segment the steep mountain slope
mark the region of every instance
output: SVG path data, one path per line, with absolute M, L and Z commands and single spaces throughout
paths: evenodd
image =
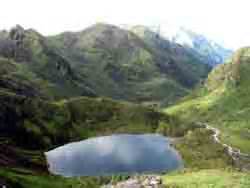
M 17 26 L 9 32 L 4 31 L 0 33 L 0 56 L 6 59 L 1 61 L 1 67 L 5 69 L 5 74 L 0 76 L 9 77 L 9 81 L 4 85 L 12 84 L 16 82 L 21 79 L 24 80 L 29 80 L 31 81 L 40 87 L 42 87 L 47 95 L 51 98 L 59 98 L 72 96 L 87 95 L 94 95 L 90 88 L 85 85 L 84 78 L 73 70 L 67 59 L 57 52 L 55 48 L 49 46 L 47 39 L 35 31 L 33 30 L 24 30 L 21 26 Z M 11 63 L 7 64 L 7 59 Z
M 115 26 L 104 24 L 97 24 L 83 31 L 74 33 L 70 32 L 64 33 L 57 36 L 49 37 L 50 42 L 66 56 L 70 61 L 72 66 L 76 68 L 81 74 L 85 76 L 87 82 L 98 94 L 118 99 L 123 99 L 133 101 L 142 101 L 159 102 L 166 98 L 166 103 L 187 94 L 188 90 L 193 87 L 204 77 L 205 77 L 210 69 L 204 65 L 202 66 L 192 57 L 187 56 L 185 60 L 174 57 L 178 55 L 167 49 L 161 48 L 160 54 L 155 46 L 150 45 L 137 36 L 133 33 L 129 31 L 121 29 Z
M 223 46 L 213 41 L 208 39 L 204 36 L 196 33 L 184 28 L 180 28 L 171 38 L 172 41 L 182 45 L 186 47 L 189 47 L 191 53 L 192 53 L 198 57 L 196 58 L 200 58 L 202 62 L 206 63 L 212 66 L 216 66 L 216 65 L 224 63 L 227 60 L 232 56 L 233 52 L 232 50 L 224 48 Z
M 250 128 L 249 124 L 250 118 L 249 107 L 250 96 L 249 98 L 250 89 L 249 85 L 250 81 L 250 48 L 243 48 L 236 52 L 230 62 L 220 65 L 211 72 L 203 88 L 196 91 L 193 95 L 188 97 L 178 104 L 166 110 L 168 113 L 177 115 L 187 122 L 207 122 L 212 125 L 218 127 L 222 132 L 221 138 L 224 142 L 242 150 L 244 153 L 250 153 Z

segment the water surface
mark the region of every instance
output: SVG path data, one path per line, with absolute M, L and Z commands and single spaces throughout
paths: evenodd
M 93 138 L 78 142 L 67 144 L 45 153 L 49 167 L 49 171 L 52 173 L 69 177 L 74 176 L 95 176 L 115 174 L 126 173 L 134 173 L 153 172 L 170 171 L 182 167 L 182 160 L 178 153 L 171 147 L 167 138 L 156 134 L 146 134 L 144 135 L 116 135 Z

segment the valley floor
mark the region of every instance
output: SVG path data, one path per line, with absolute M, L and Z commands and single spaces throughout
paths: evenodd
M 104 133 L 108 134 L 126 132 L 136 133 L 155 132 L 165 135 L 174 136 L 178 137 L 175 147 L 179 151 L 183 158 L 185 167 L 184 171 L 168 174 L 162 176 L 164 187 L 178 187 L 183 188 L 188 187 L 192 188 L 199 187 L 203 188 L 208 187 L 220 188 L 225 187 L 232 188 L 245 188 L 249 187 L 250 178 L 249 174 L 228 169 L 233 169 L 232 164 L 232 158 L 227 155 L 222 145 L 214 142 L 212 132 L 203 128 L 198 128 L 192 129 L 187 125 L 179 122 L 170 116 L 166 115 L 159 120 L 161 115 L 149 109 L 147 110 L 138 106 L 132 106 L 125 104 L 119 104 L 110 101 L 94 99 L 90 101 L 82 97 L 81 99 L 70 101 L 70 109 L 83 113 L 78 117 L 83 117 L 85 109 L 92 109 L 90 117 L 96 117 L 95 121 L 100 121 L 91 126 L 91 124 L 87 126 L 80 126 L 77 128 L 82 128 L 85 136 L 87 131 L 93 133 L 87 135 L 97 136 Z M 3 151 L 0 155 L 0 166 L 0 184 L 7 185 L 10 187 L 25 188 L 69 188 L 96 188 L 107 184 L 111 181 L 111 177 L 103 178 L 66 178 L 50 175 L 45 170 L 41 171 L 33 167 L 37 167 L 44 166 L 42 152 L 28 151 L 18 148 L 14 145 L 10 145 L 9 150 L 2 148 L 8 144 L 8 139 L 1 139 L 0 147 Z M 100 114 L 104 116 L 106 121 L 100 120 Z M 116 177 L 116 182 L 121 180 L 120 177 Z M 60 107 L 65 105 L 65 103 L 59 103 Z M 103 113 L 109 111 L 114 112 L 110 114 Z M 82 106 L 86 107 L 81 112 Z M 26 164 L 26 166 L 20 166 L 20 164 Z M 99 110 L 102 106 L 103 112 Z M 5 160 L 10 158 L 11 161 Z M 117 111 L 117 114 L 112 114 Z M 10 168 L 3 168 L 7 166 Z

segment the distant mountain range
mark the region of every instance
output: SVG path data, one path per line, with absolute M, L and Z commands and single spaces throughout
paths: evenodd
M 180 28 L 171 36 L 164 36 L 168 38 L 172 41 L 172 42 L 177 43 L 189 48 L 192 53 L 193 53 L 202 60 L 202 62 L 206 63 L 212 66 L 215 66 L 223 63 L 231 57 L 233 53 L 233 51 L 234 50 L 228 49 L 224 47 L 218 43 L 212 40 L 211 40 L 200 34 L 196 33 L 184 28 Z

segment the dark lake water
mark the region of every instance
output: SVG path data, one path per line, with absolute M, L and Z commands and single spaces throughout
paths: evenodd
M 181 158 L 177 152 L 171 147 L 167 138 L 156 134 L 146 134 L 144 135 L 116 135 L 93 138 L 78 142 L 67 144 L 45 153 L 49 167 L 49 171 L 54 174 L 61 175 L 68 177 L 77 176 L 96 176 L 116 174 L 127 173 L 127 174 L 134 173 L 158 172 L 174 170 L 183 166 Z

